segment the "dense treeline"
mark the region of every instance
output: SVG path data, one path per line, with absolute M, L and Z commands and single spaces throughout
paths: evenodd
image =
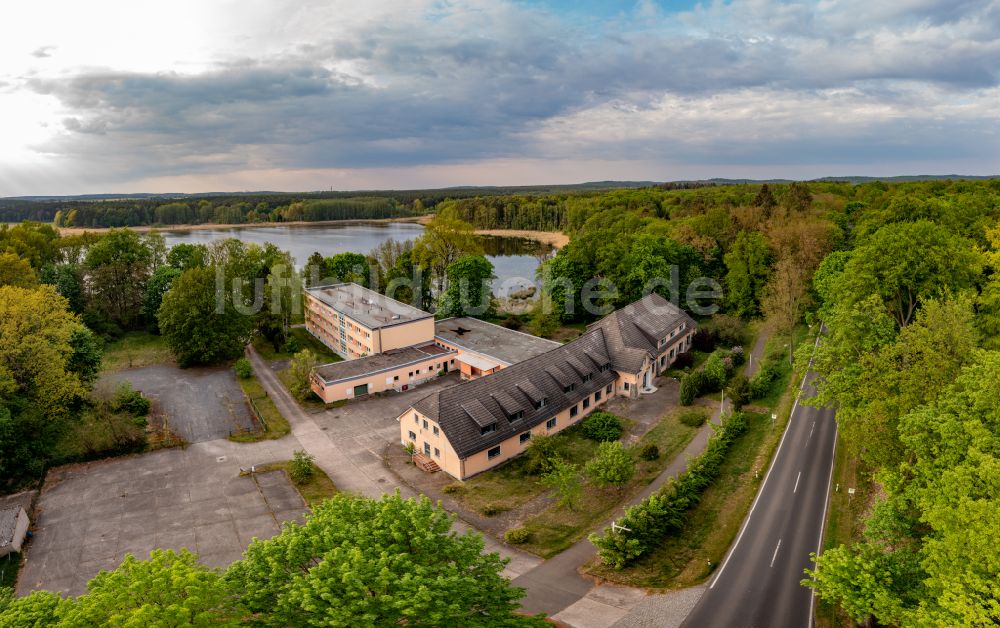
M 838 428 L 845 448 L 872 486 L 860 536 L 851 543 L 826 549 L 806 585 L 815 587 L 820 598 L 841 608 L 852 620 L 883 625 L 920 626 L 994 625 L 1000 620 L 999 554 L 995 544 L 1000 508 L 1000 393 L 1000 298 L 1000 187 L 993 181 L 985 183 L 925 183 L 886 187 L 862 185 L 845 205 L 850 237 L 843 249 L 824 258 L 810 282 L 817 309 L 828 330 L 818 348 L 804 347 L 798 357 L 801 369 L 812 357 L 817 397 L 807 403 L 836 404 Z
M 117 198 L 112 195 L 94 195 L 69 199 L 51 198 L 0 198 L 0 223 L 13 223 L 25 220 L 47 222 L 54 220 L 58 213 L 63 222 L 74 209 L 79 219 L 76 223 L 62 226 L 111 227 L 219 223 L 261 222 L 288 220 L 321 220 L 383 218 L 422 213 L 444 200 L 477 197 L 508 196 L 512 194 L 549 194 L 560 192 L 609 189 L 611 184 L 598 184 L 479 188 L 455 188 L 416 190 L 286 193 L 273 192 L 191 195 L 136 195 Z M 285 218 L 283 210 L 295 204 L 330 200 L 341 201 L 335 204 L 318 204 L 312 211 L 329 218 Z M 395 208 L 391 214 L 385 210 L 390 206 Z M 690 184 L 665 184 L 669 187 Z

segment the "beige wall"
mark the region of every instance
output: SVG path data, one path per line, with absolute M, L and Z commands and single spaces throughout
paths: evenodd
M 413 364 L 371 374 L 367 374 L 353 379 L 324 384 L 320 378 L 314 373 L 310 379 L 312 390 L 326 403 L 354 398 L 354 388 L 368 383 L 368 394 L 400 389 L 405 385 L 411 388 L 438 376 L 438 372 L 447 364 L 449 372 L 457 366 L 457 362 L 452 364 L 455 354 L 434 356 Z
M 522 444 L 519 435 L 530 430 L 532 437 L 545 434 L 555 434 L 578 422 L 615 395 L 615 384 L 611 384 L 612 391 L 610 395 L 602 388 L 600 401 L 594 401 L 595 394 L 590 395 L 590 407 L 584 410 L 582 400 L 577 403 L 579 413 L 572 417 L 570 407 L 555 415 L 556 425 L 551 429 L 546 427 L 547 420 L 528 430 L 524 430 L 516 435 L 500 443 L 501 454 L 490 460 L 487 449 L 461 460 L 450 445 L 443 431 L 433 421 L 418 413 L 412 408 L 399 417 L 402 443 L 413 442 L 418 452 L 423 452 L 423 443 L 427 442 L 431 448 L 431 458 L 448 474 L 458 479 L 463 480 L 494 467 L 524 452 L 530 444 L 530 440 Z M 440 450 L 440 457 L 434 457 L 434 447 Z M 415 440 L 410 438 L 410 431 L 417 435 Z M 438 427 L 438 435 L 434 435 L 433 427 Z M 426 429 L 422 426 L 425 419 L 429 425 Z
M 433 342 L 434 338 L 434 320 L 430 317 L 416 321 L 379 328 L 380 343 L 374 350 L 379 352 Z
M 434 319 L 430 318 L 378 328 L 373 330 L 347 315 L 344 316 L 345 345 L 341 345 L 339 318 L 338 312 L 308 293 L 305 293 L 305 321 L 307 330 L 344 358 L 351 359 L 383 352 L 388 350 L 402 348 L 432 342 L 434 338 Z

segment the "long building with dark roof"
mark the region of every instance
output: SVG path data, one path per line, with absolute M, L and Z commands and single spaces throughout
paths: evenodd
M 575 423 L 616 395 L 634 397 L 653 390 L 653 378 L 670 366 L 679 354 L 689 349 L 696 324 L 684 311 L 655 293 L 625 307 L 592 324 L 579 338 L 487 375 L 433 393 L 421 399 L 399 417 L 402 444 L 412 443 L 423 468 L 436 466 L 458 479 L 464 479 L 493 467 L 525 451 L 533 436 L 556 433 Z

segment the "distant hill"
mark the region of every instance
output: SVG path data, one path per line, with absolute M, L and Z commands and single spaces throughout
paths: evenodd
M 456 186 L 444 188 L 437 188 L 402 190 L 374 190 L 289 192 L 267 191 L 177 193 L 114 193 L 71 195 L 49 195 L 0 197 L 0 201 L 8 205 L 15 202 L 61 203 L 66 202 L 92 202 L 126 200 L 154 200 L 253 196 L 257 197 L 270 196 L 319 198 L 420 196 L 427 195 L 435 197 L 447 196 L 451 193 L 465 197 L 479 195 L 556 193 L 578 191 L 595 191 L 626 188 L 630 189 L 664 185 L 738 185 L 771 183 L 775 184 L 790 183 L 797 180 L 784 178 L 762 179 L 712 178 L 697 180 L 647 181 L 616 181 L 612 180 L 565 184 L 514 186 Z M 820 182 L 843 182 L 858 184 L 876 181 L 895 183 L 941 180 L 982 180 L 1000 178 L 1000 175 L 976 176 L 970 175 L 949 174 L 945 175 L 905 175 L 885 177 L 876 177 L 859 175 L 829 176 L 808 180 Z

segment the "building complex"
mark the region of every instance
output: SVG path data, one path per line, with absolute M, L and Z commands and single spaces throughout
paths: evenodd
M 493 467 L 523 452 L 535 435 L 556 433 L 574 424 L 615 396 L 635 397 L 654 390 L 652 381 L 690 347 L 696 324 L 684 311 L 655 293 L 610 314 L 589 326 L 585 333 L 564 345 L 472 318 L 461 317 L 434 321 L 433 315 L 352 283 L 306 288 L 306 328 L 346 360 L 314 367 L 311 377 L 312 390 L 327 403 L 391 390 L 403 391 L 450 371 L 461 372 L 461 382 L 422 398 L 399 417 L 402 444 L 412 446 L 422 468 L 440 469 L 461 480 Z
M 483 472 L 523 452 L 537 435 L 556 433 L 576 423 L 615 396 L 635 397 L 644 392 L 653 392 L 653 378 L 668 368 L 679 354 L 690 349 L 695 322 L 678 307 L 654 293 L 611 314 L 590 326 L 581 337 L 485 376 L 442 389 L 419 400 L 399 417 L 402 444 L 411 444 L 420 458 L 421 467 L 436 467 L 461 480 Z
M 311 373 L 311 386 L 314 392 L 327 403 L 393 390 L 402 392 L 452 370 L 460 371 L 462 379 L 473 379 L 494 372 L 555 348 L 561 344 L 472 318 L 452 318 L 434 322 L 433 315 L 355 284 L 345 283 L 307 288 L 305 292 L 305 324 L 308 331 L 345 360 L 319 366 Z

